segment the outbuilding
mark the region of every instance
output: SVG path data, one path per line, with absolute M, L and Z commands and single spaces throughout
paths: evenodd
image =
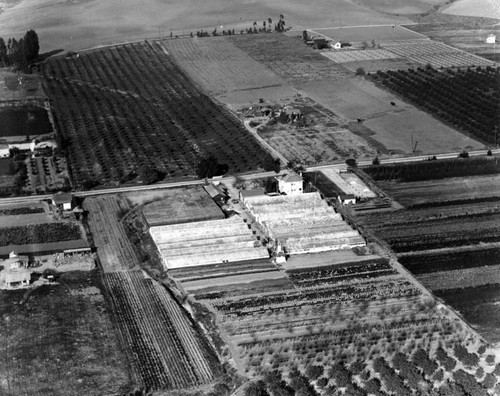
M 266 195 L 264 189 L 260 188 L 256 189 L 248 190 L 243 190 L 239 192 L 240 200 L 244 203 L 250 201 L 254 198 L 258 198 Z
M 343 205 L 347 205 L 356 204 L 356 197 L 352 194 L 340 194 L 338 197 L 339 202 Z
M 73 197 L 71 193 L 64 193 L 60 192 L 55 194 L 52 197 L 52 204 L 64 210 L 71 210 L 73 207 Z
M 214 184 L 211 184 L 204 186 L 205 191 L 209 194 L 212 199 L 220 206 L 224 205 L 226 203 L 227 199 L 226 195 L 225 194 L 220 187 L 214 185 Z

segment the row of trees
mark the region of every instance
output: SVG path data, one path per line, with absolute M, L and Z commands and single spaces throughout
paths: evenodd
M 17 40 L 16 38 L 10 38 L 6 41 L 0 36 L 0 66 L 6 67 L 7 66 L 13 66 L 22 71 L 28 71 L 30 64 L 36 60 L 39 54 L 39 41 L 37 33 L 33 30 L 28 30 L 22 39 Z

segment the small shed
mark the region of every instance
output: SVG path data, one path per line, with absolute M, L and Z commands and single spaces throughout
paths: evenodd
M 335 42 L 337 43 L 331 44 L 331 47 L 334 49 L 341 49 L 342 47 L 341 42 L 339 41 Z
M 71 210 L 73 207 L 73 197 L 71 193 L 64 193 L 60 192 L 55 194 L 52 197 L 52 204 L 64 210 Z
M 486 42 L 488 44 L 495 44 L 496 42 L 496 36 L 493 34 L 491 34 L 487 37 Z
M 264 189 L 260 188 L 256 189 L 250 190 L 244 190 L 240 191 L 239 196 L 240 196 L 240 200 L 245 203 L 253 198 L 256 198 L 261 197 L 266 195 Z
M 302 177 L 292 171 L 284 176 L 280 177 L 275 177 L 278 182 L 278 190 L 281 194 L 292 195 L 303 194 L 303 181 Z
M 340 194 L 339 196 L 338 194 L 338 199 L 341 205 L 346 205 L 356 204 L 356 197 L 352 194 Z
M 213 185 L 215 184 L 210 184 L 204 187 L 205 190 L 210 196 L 219 206 L 225 204 L 227 200 L 227 198 L 225 194 L 220 187 Z

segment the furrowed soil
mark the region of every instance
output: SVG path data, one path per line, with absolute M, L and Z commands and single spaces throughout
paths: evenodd
M 26 394 L 33 395 L 49 394 L 56 395 L 87 395 L 120 394 L 129 390 L 131 384 L 126 357 L 120 348 L 116 331 L 110 317 L 111 313 L 105 301 L 98 271 L 76 272 L 64 273 L 55 284 L 41 286 L 33 290 L 0 291 L 0 313 L 3 319 L 0 328 L 0 393 L 16 395 Z

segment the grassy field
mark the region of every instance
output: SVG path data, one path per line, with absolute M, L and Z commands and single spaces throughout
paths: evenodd
M 77 50 L 107 43 L 141 39 L 148 37 L 168 36 L 171 28 L 174 34 L 195 32 L 201 28 L 212 32 L 215 26 L 238 29 L 251 27 L 254 21 L 262 21 L 270 17 L 276 22 L 283 12 L 286 17 L 287 25 L 300 29 L 306 27 L 325 27 L 332 26 L 332 20 L 341 13 L 344 25 L 407 23 L 411 20 L 403 16 L 386 15 L 369 8 L 371 2 L 364 0 L 359 4 L 352 0 L 339 0 L 333 8 L 330 0 L 319 0 L 313 8 L 308 4 L 298 0 L 279 0 L 275 1 L 261 0 L 250 3 L 245 0 L 238 0 L 230 3 L 220 0 L 208 2 L 200 0 L 180 1 L 166 3 L 160 0 L 149 1 L 147 6 L 132 0 L 100 2 L 94 0 L 88 1 L 83 4 L 58 2 L 53 0 L 40 0 L 32 1 L 23 0 L 10 4 L 2 3 L 6 10 L 0 13 L 0 37 L 23 36 L 28 27 L 35 29 L 41 38 L 41 52 L 57 49 Z M 397 5 L 403 5 L 403 0 L 390 0 Z M 425 4 L 425 0 L 418 3 Z
M 447 14 L 466 16 L 473 16 L 489 18 L 495 18 L 500 19 L 500 11 L 498 7 L 498 3 L 494 1 L 482 0 L 458 0 L 447 6 L 441 9 L 440 12 Z
M 282 85 L 284 81 L 263 65 L 254 60 L 225 37 L 212 37 L 208 38 L 190 38 L 175 40 L 164 40 L 162 44 L 180 67 L 201 87 L 206 91 L 213 94 L 219 94 L 227 91 L 242 90 L 261 87 Z
M 0 291 L 0 315 L 3 319 L 0 329 L 0 375 L 1 381 L 0 390 L 2 394 L 57 395 L 84 394 L 88 395 L 119 394 L 129 391 L 131 386 L 126 357 L 121 351 L 116 332 L 110 317 L 110 312 L 102 293 L 102 286 L 97 271 L 64 273 L 57 284 L 42 286 L 33 290 L 28 295 L 25 290 L 13 291 Z

